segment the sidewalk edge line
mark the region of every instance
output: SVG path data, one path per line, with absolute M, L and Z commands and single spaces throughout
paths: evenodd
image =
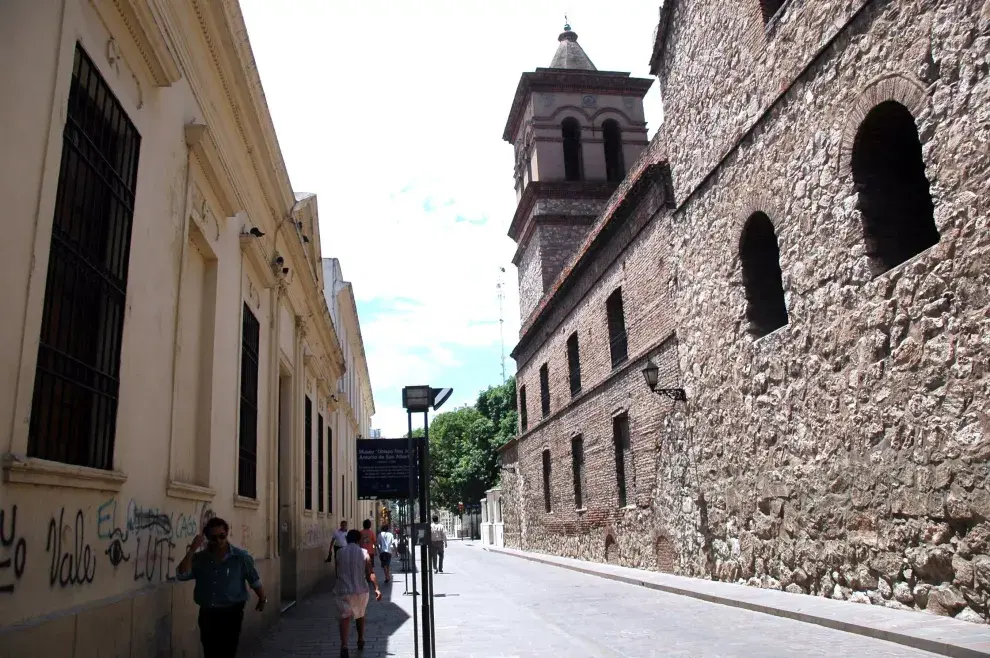
M 922 638 L 892 630 L 881 629 L 846 621 L 835 620 L 813 614 L 777 608 L 726 597 L 646 581 L 631 577 L 601 572 L 596 570 L 575 565 L 560 563 L 531 554 L 504 551 L 497 548 L 485 546 L 484 550 L 603 578 L 709 602 L 795 620 L 841 631 L 887 641 L 909 647 L 955 658 L 985 658 L 990 654 L 954 644 Z

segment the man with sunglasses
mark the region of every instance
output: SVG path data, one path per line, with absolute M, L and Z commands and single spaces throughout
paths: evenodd
M 206 523 L 203 533 L 195 537 L 188 551 L 176 569 L 176 581 L 195 580 L 194 599 L 200 609 L 198 619 L 204 658 L 235 658 L 246 604 L 249 599 L 248 586 L 256 593 L 258 600 L 256 611 L 263 611 L 267 600 L 254 560 L 248 552 L 227 542 L 229 527 L 224 520 L 214 517 Z M 199 551 L 205 542 L 206 550 Z

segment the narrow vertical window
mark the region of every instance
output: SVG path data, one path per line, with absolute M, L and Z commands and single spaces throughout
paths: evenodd
M 874 274 L 880 274 L 906 261 L 939 242 L 940 236 L 934 221 L 934 207 L 926 174 L 921 143 L 914 118 L 906 107 L 895 101 L 886 101 L 872 109 L 861 124 L 854 139 L 851 166 L 858 197 L 858 205 L 862 218 L 867 255 L 872 259 Z
M 246 303 L 242 311 L 242 341 L 238 454 L 238 495 L 250 498 L 257 498 L 257 455 L 258 371 L 260 324 Z
M 577 181 L 582 180 L 581 129 L 579 122 L 575 118 L 568 117 L 562 123 L 563 154 L 564 158 L 565 180 L 570 181 Z
M 313 510 L 313 490 L 312 486 L 313 468 L 312 437 L 312 403 L 308 395 L 305 399 L 304 420 L 304 477 L 305 509 L 309 510 Z
M 584 454 L 583 439 L 580 435 L 571 440 L 573 480 L 575 505 L 577 509 L 583 508 L 583 495 L 585 475 L 584 468 Z
M 543 479 L 543 488 L 545 508 L 545 512 L 551 512 L 552 507 L 551 500 L 551 457 L 549 449 L 543 451 L 542 457 Z
M 569 375 L 570 391 L 573 396 L 580 392 L 581 388 L 581 373 L 579 353 L 578 336 L 576 331 L 567 339 L 567 351 L 569 371 Z
M 613 369 L 627 360 L 627 338 L 621 288 L 617 288 L 608 298 L 606 302 L 607 320 L 610 345 L 610 355 Z
M 322 513 L 325 508 L 325 482 L 326 474 L 324 470 L 324 419 L 322 414 L 318 414 L 317 433 L 317 465 L 316 472 L 319 479 L 317 485 L 317 510 Z
M 766 214 L 758 211 L 748 219 L 743 229 L 740 239 L 740 259 L 742 270 L 742 276 L 747 302 L 747 318 L 749 322 L 749 331 L 757 337 L 763 336 L 788 324 L 788 318 L 782 281 L 782 274 L 779 262 L 780 255 L 779 246 L 772 222 Z
M 519 388 L 518 405 L 518 411 L 520 419 L 521 429 L 524 433 L 528 428 L 528 421 L 527 404 L 526 389 L 525 384 Z
M 28 438 L 28 455 L 42 459 L 102 469 L 112 469 L 119 387 L 119 370 L 132 225 L 141 137 L 87 54 L 77 45 L 74 56 L 55 205 Z
M 602 127 L 607 180 L 613 182 L 621 182 L 625 175 L 625 170 L 622 146 L 621 128 L 616 120 L 610 119 L 603 122 Z
M 551 406 L 550 399 L 549 377 L 548 364 L 544 363 L 541 367 L 539 372 L 540 380 L 541 404 L 541 411 L 544 418 L 549 415 Z
M 630 449 L 628 419 L 627 415 L 623 414 L 613 419 L 613 439 L 615 451 L 615 463 L 618 500 L 618 507 L 627 507 L 626 455 Z

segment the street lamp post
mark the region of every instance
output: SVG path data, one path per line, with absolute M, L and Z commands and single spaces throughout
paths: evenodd
M 432 608 L 433 584 L 430 553 L 431 549 L 431 533 L 428 521 L 430 512 L 429 479 L 430 468 L 429 457 L 428 413 L 430 409 L 438 409 L 452 394 L 452 388 L 437 389 L 425 386 L 406 386 L 402 392 L 403 407 L 407 410 L 409 427 L 410 485 L 413 480 L 413 463 L 412 414 L 423 412 L 424 432 L 421 457 L 419 461 L 419 494 L 420 522 L 423 533 L 423 538 L 421 547 L 422 619 L 423 657 L 428 658 L 435 656 L 435 625 Z M 416 643 L 415 576 L 414 579 L 414 644 Z M 410 486 L 410 506 L 414 488 Z

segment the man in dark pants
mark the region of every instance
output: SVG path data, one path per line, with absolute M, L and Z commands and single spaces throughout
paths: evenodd
M 237 650 L 245 606 L 249 598 L 247 586 L 254 590 L 258 598 L 257 611 L 263 611 L 267 599 L 253 559 L 249 553 L 228 543 L 229 526 L 224 520 L 215 517 L 208 521 L 202 534 L 196 536 L 190 548 L 176 569 L 176 581 L 195 580 L 194 599 L 200 608 L 198 621 L 204 658 L 235 658 Z M 197 552 L 205 542 L 207 546 L 205 551 Z

